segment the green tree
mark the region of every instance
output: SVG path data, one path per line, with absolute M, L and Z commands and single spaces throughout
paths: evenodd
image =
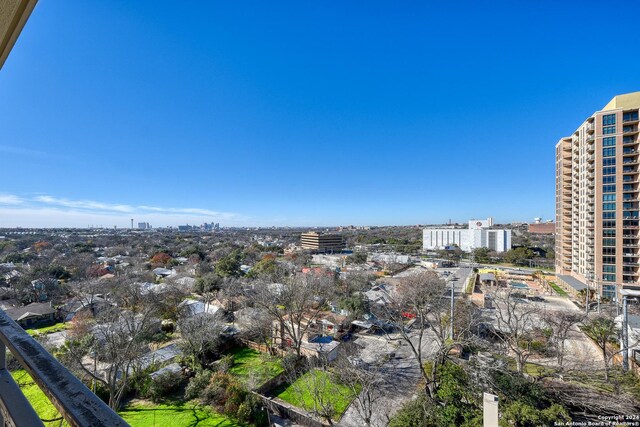
M 251 278 L 264 277 L 273 277 L 277 273 L 278 269 L 278 265 L 273 254 L 267 254 L 259 261 L 254 265 L 247 275 L 247 276 Z
M 608 371 L 609 357 L 608 347 L 611 342 L 615 342 L 618 332 L 617 327 L 613 319 L 603 316 L 588 318 L 582 325 L 581 329 L 587 336 L 593 340 L 600 349 L 604 364 L 604 368 L 605 381 L 609 381 Z
M 558 422 L 569 422 L 571 420 L 565 408 L 555 403 L 544 409 L 539 409 L 522 401 L 516 401 L 503 408 L 502 417 L 499 423 L 500 427 L 533 427 L 553 425 Z
M 534 257 L 534 253 L 531 249 L 524 247 L 520 247 L 513 249 L 509 250 L 504 256 L 505 261 L 509 263 L 516 264 L 522 264 L 526 261 Z
M 221 277 L 237 277 L 242 274 L 240 268 L 241 263 L 242 259 L 242 253 L 238 250 L 234 250 L 228 255 L 224 257 L 217 262 L 215 266 L 215 273 Z
M 473 250 L 473 254 L 475 262 L 482 264 L 491 262 L 490 261 L 489 256 L 490 250 L 487 248 L 477 248 Z
M 222 283 L 222 277 L 221 277 L 215 273 L 208 273 L 196 279 L 194 286 L 194 291 L 200 294 L 211 293 L 220 290 Z

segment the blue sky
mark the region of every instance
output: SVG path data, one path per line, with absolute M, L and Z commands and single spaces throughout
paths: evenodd
M 491 216 L 500 222 L 554 217 L 554 145 L 616 94 L 640 90 L 640 58 L 636 53 L 638 3 L 630 2 L 420 2 L 193 2 L 72 0 L 60 2 L 39 2 L 0 75 L 0 226 L 127 226 L 132 218 L 157 226 L 210 222 L 232 225 L 422 224 Z

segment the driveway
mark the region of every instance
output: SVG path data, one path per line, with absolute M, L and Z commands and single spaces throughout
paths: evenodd
M 382 427 L 387 425 L 389 420 L 402 406 L 405 402 L 415 397 L 418 391 L 417 387 L 421 377 L 418 366 L 408 344 L 399 338 L 397 334 L 388 336 L 359 336 L 355 341 L 358 345 L 363 347 L 360 356 L 361 361 L 371 364 L 390 358 L 381 365 L 380 373 L 384 378 L 381 386 L 383 397 L 374 406 L 372 427 Z M 345 427 L 361 427 L 363 423 L 356 407 L 358 403 L 354 401 L 349 407 L 338 425 Z M 427 355 L 431 353 L 433 340 L 427 330 L 423 342 L 423 351 Z M 396 355 L 389 358 L 392 353 Z

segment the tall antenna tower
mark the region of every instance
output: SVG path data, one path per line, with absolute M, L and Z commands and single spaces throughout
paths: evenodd
M 134 220 L 132 217 L 131 222 L 131 229 L 135 228 L 134 227 Z

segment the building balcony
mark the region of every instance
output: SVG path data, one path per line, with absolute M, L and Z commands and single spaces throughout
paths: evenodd
M 628 112 L 624 112 L 623 115 L 623 123 L 628 124 L 634 123 L 638 123 L 639 117 L 638 111 L 630 111 Z
M 6 349 L 10 351 L 15 360 L 26 370 L 68 423 L 73 426 L 128 426 L 128 424 L 72 374 L 4 312 L 0 310 L 0 391 L 0 426 L 43 426 L 43 423 L 6 368 Z
M 638 132 L 638 127 L 634 125 L 630 125 L 628 126 L 623 126 L 623 134 L 627 135 L 629 134 L 633 134 Z
M 587 143 L 590 143 L 594 141 L 594 135 L 590 134 L 588 136 L 587 134 L 585 139 Z

